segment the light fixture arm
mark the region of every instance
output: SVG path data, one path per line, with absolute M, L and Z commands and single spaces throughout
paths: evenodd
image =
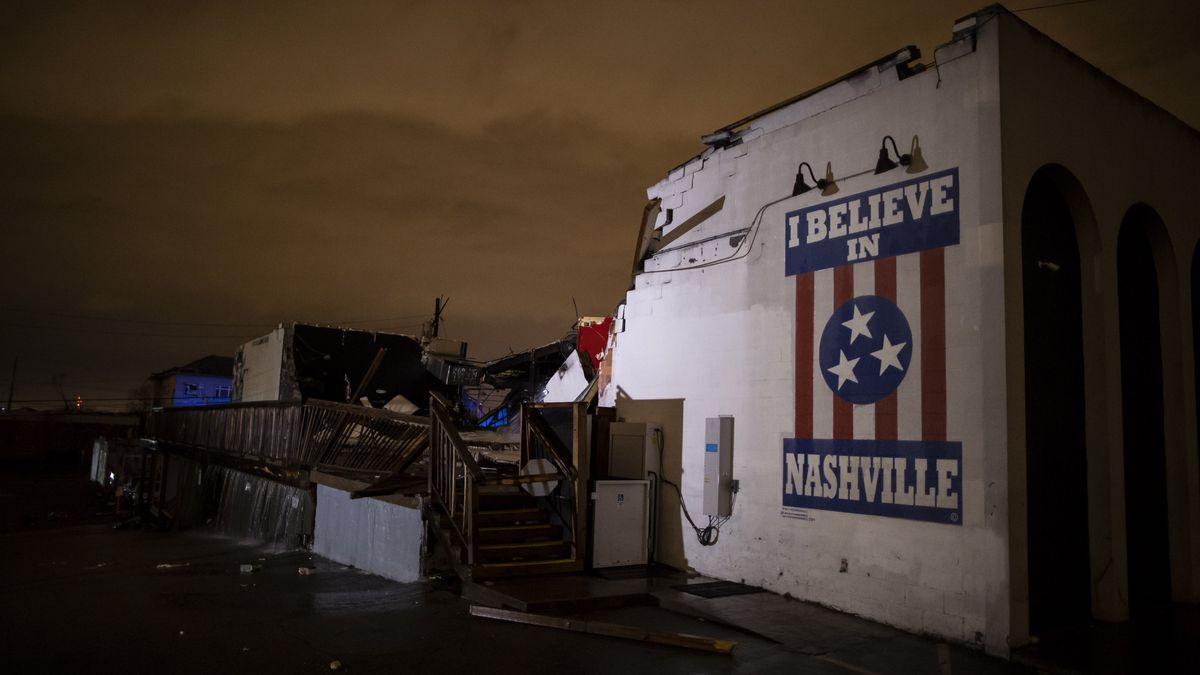
M 802 175 L 804 167 L 808 168 L 809 175 L 813 182 L 815 184 L 819 187 L 823 187 L 819 184 L 823 181 L 816 179 L 815 174 L 811 166 L 806 162 L 801 162 L 798 168 L 798 175 Z
M 837 192 L 838 188 L 833 177 L 831 165 L 827 164 L 826 177 L 819 179 L 816 178 L 815 173 L 811 165 L 806 162 L 801 162 L 798 168 L 791 196 L 797 196 L 805 193 L 813 188 L 806 183 L 803 176 L 804 168 L 808 168 L 809 176 L 817 188 L 820 189 L 823 196 L 827 196 Z
M 912 156 L 908 154 L 903 154 L 899 152 L 897 145 L 893 137 L 886 134 L 881 144 L 881 150 L 886 151 L 886 146 L 889 141 L 891 142 L 893 153 L 897 156 L 900 166 L 908 166 L 912 160 Z
M 881 148 L 886 149 L 886 145 L 889 140 L 892 145 L 892 149 L 894 154 L 899 158 L 901 154 L 898 150 L 897 146 L 893 137 L 889 135 L 885 135 L 881 144 Z

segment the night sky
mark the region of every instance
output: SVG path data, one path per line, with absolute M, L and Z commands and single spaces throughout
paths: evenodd
M 609 314 L 626 289 L 646 187 L 702 148 L 699 135 L 840 75 L 907 44 L 917 44 L 928 63 L 957 18 L 983 6 L 978 2 L 608 2 L 208 2 L 82 3 L 6 2 L 0 12 L 0 276 L 0 399 L 6 397 L 13 357 L 19 357 L 15 406 L 46 398 L 79 395 L 95 407 L 124 407 L 123 398 L 149 374 L 213 353 L 232 355 L 239 344 L 283 321 L 303 321 L 418 334 L 438 295 L 450 297 L 442 335 L 470 341 L 470 356 L 486 359 L 552 341 L 567 332 L 577 316 Z M 1200 2 L 1098 0 L 1019 14 L 1023 19 L 1191 125 L 1199 128 Z M 1011 10 L 1053 2 L 1034 0 L 1010 5 Z

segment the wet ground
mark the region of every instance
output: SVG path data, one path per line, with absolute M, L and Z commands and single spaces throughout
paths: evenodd
M 576 617 L 738 641 L 731 656 L 473 617 L 453 582 L 396 583 L 299 551 L 284 551 L 197 532 L 169 532 L 115 528 L 114 506 L 97 493 L 79 469 L 3 460 L 0 464 L 0 635 L 3 673 L 314 673 L 331 671 L 354 673 L 729 673 L 998 673 L 1035 672 L 1026 666 L 991 658 L 973 650 L 946 645 L 803 603 L 794 603 L 798 624 L 785 630 L 846 646 L 826 651 L 810 649 L 814 639 L 791 641 L 651 606 L 599 611 Z M 239 571 L 247 563 L 254 572 Z
M 351 673 L 578 672 L 846 672 L 830 664 L 808 663 L 762 640 L 742 639 L 733 657 L 552 630 L 473 617 L 453 588 L 431 583 L 398 584 L 302 552 L 274 551 L 252 544 L 195 533 L 115 530 L 102 502 L 90 502 L 91 487 L 77 479 L 62 475 L 29 480 L 25 485 L 86 496 L 71 502 L 75 512 L 30 524 L 10 520 L 0 538 L 0 634 L 5 644 L 3 673 L 127 673 L 330 672 L 332 662 Z M 649 608 L 636 608 L 601 617 L 727 637 L 732 632 Z M 11 515 L 14 483 L 6 480 L 0 498 Z M 240 573 L 242 563 L 256 566 L 253 573 Z M 309 576 L 299 574 L 300 567 L 316 567 Z

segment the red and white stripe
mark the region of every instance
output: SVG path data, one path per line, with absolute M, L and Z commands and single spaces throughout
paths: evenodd
M 796 346 L 795 437 L 814 439 L 909 440 L 946 441 L 945 255 L 942 247 L 896 257 L 796 275 Z M 898 304 L 910 323 L 914 345 L 908 371 L 898 390 L 872 405 L 854 405 L 837 396 L 829 389 L 820 370 L 817 351 L 821 333 L 834 310 L 855 297 L 874 294 Z

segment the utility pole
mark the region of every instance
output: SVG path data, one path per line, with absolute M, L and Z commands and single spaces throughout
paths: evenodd
M 14 356 L 9 389 L 6 411 L 11 412 L 12 410 L 15 382 L 17 371 L 18 357 Z
M 439 326 L 442 313 L 448 304 L 449 297 L 444 301 L 439 297 L 435 299 L 435 312 L 431 324 L 431 337 L 439 337 Z

